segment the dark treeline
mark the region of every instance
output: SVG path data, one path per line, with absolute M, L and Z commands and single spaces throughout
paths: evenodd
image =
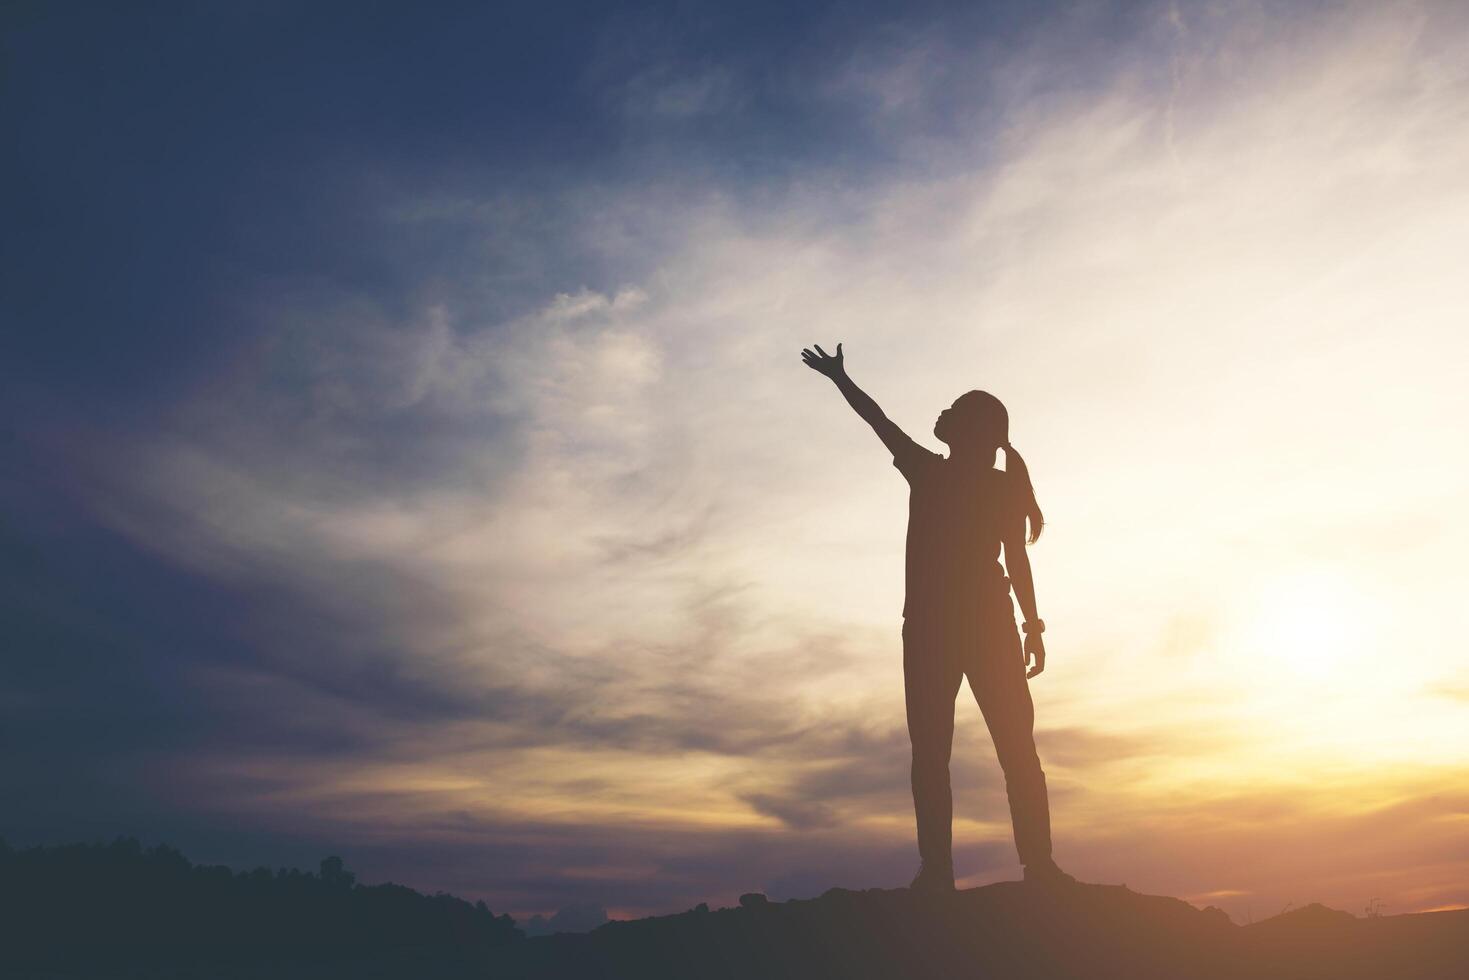
M 162 845 L 146 849 L 134 838 L 111 842 L 13 849 L 0 839 L 0 963 L 58 966 L 82 960 L 134 965 L 162 961 L 319 959 L 340 962 L 391 952 L 427 951 L 436 959 L 480 960 L 486 951 L 524 938 L 508 915 L 494 915 L 483 902 L 472 903 L 443 892 L 429 896 L 397 884 L 360 885 L 337 857 L 324 858 L 317 873 L 294 869 L 234 871 L 227 867 L 195 865 L 175 849 Z

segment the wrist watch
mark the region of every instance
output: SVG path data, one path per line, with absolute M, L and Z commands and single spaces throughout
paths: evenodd
M 1038 618 L 1036 620 L 1023 623 L 1021 627 L 1022 631 L 1027 634 L 1040 634 L 1045 632 L 1045 624 L 1043 620 Z

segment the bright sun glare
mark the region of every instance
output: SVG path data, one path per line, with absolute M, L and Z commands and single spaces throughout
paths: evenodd
M 1259 664 L 1268 664 L 1271 672 L 1286 671 L 1324 681 L 1350 679 L 1342 675 L 1359 672 L 1374 646 L 1374 629 L 1367 596 L 1346 577 L 1333 571 L 1312 569 L 1272 578 L 1262 587 L 1239 617 L 1239 629 L 1233 645 L 1235 652 Z

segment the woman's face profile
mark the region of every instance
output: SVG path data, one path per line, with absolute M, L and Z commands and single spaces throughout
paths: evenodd
M 959 432 L 961 427 L 965 421 L 964 414 L 964 408 L 957 400 L 954 404 L 940 412 L 936 420 L 933 430 L 935 437 L 946 444 L 952 444 L 952 440 Z
M 951 407 L 942 411 L 937 418 L 933 430 L 935 437 L 948 445 L 951 432 L 952 415 L 955 410 Z

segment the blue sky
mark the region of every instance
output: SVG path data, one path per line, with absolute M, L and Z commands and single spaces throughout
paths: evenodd
M 1362 902 L 1388 891 L 1401 910 L 1469 900 L 1448 842 L 1463 813 L 1463 691 L 1454 555 L 1466 532 L 1453 515 L 1469 466 L 1442 438 L 1462 412 L 1459 255 L 1465 203 L 1465 19 L 1451 4 L 440 5 L 209 4 L 204 6 L 20 5 L 5 14 L 0 112 L 18 137 L 1 161 L 0 338 L 4 777 L 17 790 L 0 831 L 15 844 L 136 833 L 212 862 L 308 862 L 337 851 L 364 877 L 454 890 L 523 916 L 589 900 L 626 916 L 761 890 L 778 897 L 905 881 L 913 863 L 896 650 L 904 497 L 880 446 L 797 358 L 801 346 L 844 340 L 854 376 L 917 438 L 958 392 L 983 386 L 1005 397 L 1052 526 L 1033 561 L 1061 658 L 1037 696 L 1058 811 L 1058 853 L 1085 874 L 1226 905 L 1234 915 L 1296 898 Z M 972 883 L 1008 875 L 1013 862 L 984 733 L 961 695 L 959 870 Z M 1205 814 L 1257 814 L 1284 799 L 1258 863 L 1181 859 Z M 1412 682 L 1375 673 L 1370 642 L 1398 629 L 1424 657 Z M 1296 856 L 1303 827 L 1364 857 L 1346 871 Z M 1254 667 L 1285 641 L 1311 648 L 1281 682 Z M 1421 854 L 1379 831 L 1387 811 L 1421 822 Z M 1354 722 L 1377 710 L 1397 734 L 1374 739 Z M 1399 459 L 1398 469 L 1361 466 L 1366 446 Z M 1275 780 L 1282 744 L 1295 772 L 1334 775 Z M 1226 820 L 1210 853 L 1231 854 L 1237 832 Z

